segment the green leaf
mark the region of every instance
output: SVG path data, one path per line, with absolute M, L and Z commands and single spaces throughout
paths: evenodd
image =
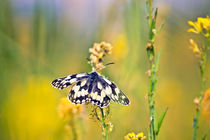
M 157 15 L 158 11 L 158 8 L 155 8 L 154 18 L 153 16 L 152 21 L 152 29 L 155 29 L 156 27 L 155 28 Z
M 158 71 L 158 67 L 160 58 L 162 51 L 163 50 L 160 50 L 157 55 L 156 62 L 155 63 L 155 67 L 154 71 L 157 72 Z
M 157 16 L 158 12 L 158 8 L 155 8 L 155 12 L 154 16 L 155 14 L 154 20 L 156 21 Z
M 156 130 L 156 134 L 157 136 L 159 132 L 163 121 L 167 112 L 168 108 L 168 106 L 165 110 L 164 108 L 164 111 L 163 111 L 161 116 L 158 122 Z
M 151 137 L 150 132 L 147 128 L 147 132 L 148 140 L 151 140 Z
M 152 21 L 150 29 L 150 35 L 151 41 L 155 36 L 156 34 L 152 31 L 156 29 L 156 20 L 157 16 L 158 8 L 155 9 L 154 18 L 153 16 Z
M 202 138 L 202 140 L 206 140 L 207 135 L 205 134 Z
M 164 20 L 159 27 L 157 31 L 157 34 L 161 31 L 165 24 L 165 20 Z
M 164 26 L 165 24 L 165 19 L 161 24 L 157 30 L 157 31 L 154 35 L 152 39 L 152 42 L 154 42 L 157 36 Z

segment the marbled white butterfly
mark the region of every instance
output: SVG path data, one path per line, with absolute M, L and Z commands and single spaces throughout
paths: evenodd
M 110 98 L 111 99 L 115 102 L 124 105 L 129 105 L 130 101 L 129 100 L 123 92 L 112 82 L 103 76 L 98 73 L 94 71 L 93 72 L 87 73 L 79 73 L 67 76 L 68 77 L 59 78 L 55 80 L 52 82 L 52 86 L 58 89 L 63 89 L 71 85 L 73 85 L 69 93 L 68 98 L 73 104 L 82 104 L 88 102 L 89 102 L 102 108 L 108 106 L 110 102 Z

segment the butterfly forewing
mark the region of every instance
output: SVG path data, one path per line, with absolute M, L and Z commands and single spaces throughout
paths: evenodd
M 87 73 L 77 73 L 79 74 L 74 74 L 61 78 L 55 79 L 51 84 L 52 86 L 58 89 L 63 89 L 75 83 L 88 77 L 89 74 Z

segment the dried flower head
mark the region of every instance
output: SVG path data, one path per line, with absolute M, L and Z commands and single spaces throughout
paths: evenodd
M 199 108 L 200 98 L 196 97 L 194 100 L 194 102 L 196 106 L 196 110 L 200 109 Z
M 139 133 L 138 133 L 136 136 L 134 132 L 128 134 L 123 138 L 126 140 L 146 140 L 146 136 L 144 136 L 143 132 Z
M 91 61 L 89 62 L 95 66 L 93 67 L 97 70 L 100 70 L 106 67 L 104 66 L 103 61 L 103 60 L 106 55 L 111 54 L 112 51 L 111 51 L 113 47 L 112 46 L 110 43 L 102 42 L 100 43 L 94 43 L 93 48 L 90 48 L 89 51 L 91 53 L 90 58 Z
M 78 105 L 73 105 L 72 102 L 71 104 L 67 98 L 62 98 L 58 107 L 59 114 L 61 117 L 62 118 L 65 120 L 69 120 L 68 121 L 73 119 L 74 116 L 80 114 L 82 111 L 82 106 Z

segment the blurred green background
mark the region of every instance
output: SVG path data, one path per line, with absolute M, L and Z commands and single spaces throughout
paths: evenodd
M 144 132 L 146 135 L 149 122 L 148 107 L 147 100 L 144 98 L 147 93 L 148 84 L 148 79 L 145 73 L 148 68 L 148 63 L 145 49 L 148 37 L 148 26 L 147 28 L 145 1 L 141 0 L 69 0 L 0 0 L 0 140 L 50 140 L 71 139 L 66 130 L 64 121 L 59 117 L 58 110 L 58 105 L 62 97 L 66 97 L 69 89 L 61 91 L 51 88 L 50 82 L 56 78 L 79 72 L 91 72 L 91 68 L 85 59 L 89 56 L 88 50 L 95 42 L 108 41 L 114 46 L 112 55 L 108 56 L 105 62 L 115 62 L 116 64 L 108 67 L 101 72 L 114 82 L 124 91 L 131 101 L 131 106 L 125 107 L 115 103 L 111 103 L 111 121 L 114 126 L 113 131 L 110 135 L 110 139 L 114 140 L 121 139 L 130 132 Z M 159 7 L 158 20 L 158 26 L 164 19 L 166 24 L 158 37 L 155 45 L 157 51 L 161 49 L 162 51 L 160 62 L 156 100 L 156 104 L 159 115 L 165 107 L 170 107 L 167 114 L 159 135 L 159 139 L 164 140 L 191 139 L 192 131 L 192 122 L 195 109 L 193 102 L 194 98 L 199 95 L 200 85 L 200 77 L 196 59 L 189 47 L 189 39 L 193 37 L 198 43 L 200 38 L 191 33 L 187 33 L 188 26 L 186 21 L 191 20 L 195 21 L 198 16 L 205 17 L 210 14 L 209 6 L 210 0 L 185 0 L 181 1 L 173 0 L 160 0 L 155 2 L 155 7 Z M 101 139 L 101 129 L 98 123 L 89 117 L 90 111 L 86 110 L 84 105 L 84 110 L 81 116 L 83 121 L 78 124 L 77 128 L 79 135 L 79 139 Z M 200 123 L 199 136 L 210 133 L 210 117 L 202 113 Z M 210 80 L 210 63 L 208 60 L 207 77 Z

